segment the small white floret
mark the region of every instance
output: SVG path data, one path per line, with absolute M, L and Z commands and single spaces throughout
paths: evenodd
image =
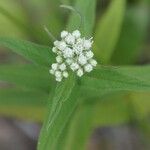
M 57 41 L 54 41 L 54 45 L 57 47 L 59 45 L 59 41 L 55 40 Z
M 61 56 L 58 55 L 56 58 L 56 60 L 58 63 L 62 63 L 63 60 Z
M 97 61 L 93 59 L 90 59 L 89 61 L 91 65 L 95 67 L 97 65 Z
M 58 49 L 62 51 L 67 47 L 66 43 L 62 41 L 60 42 L 59 43 L 57 46 Z
M 56 81 L 61 82 L 62 80 L 62 78 L 56 78 Z
M 88 59 L 92 58 L 94 55 L 94 54 L 91 50 L 87 52 L 85 53 L 87 54 L 85 54 L 87 58 Z
M 84 65 L 87 63 L 87 59 L 84 55 L 80 55 L 78 59 L 79 64 Z
M 78 55 L 82 53 L 84 48 L 83 49 L 83 45 L 81 44 L 75 44 L 73 48 L 73 51 Z
M 58 49 L 55 47 L 53 47 L 52 50 L 52 52 L 57 53 Z
M 91 40 L 84 40 L 84 44 L 83 44 L 85 49 L 90 49 L 92 47 L 92 43 Z
M 72 63 L 70 66 L 70 68 L 74 71 L 78 69 L 79 67 L 80 66 L 76 63 Z
M 84 66 L 85 73 L 86 72 L 90 72 L 94 69 L 93 68 L 91 64 L 88 64 Z
M 71 45 L 75 43 L 75 37 L 73 35 L 69 34 L 68 34 L 65 39 L 65 42 L 66 40 L 67 44 L 71 44 Z
M 77 76 L 81 77 L 84 73 L 83 71 L 84 70 L 80 68 L 79 70 L 78 68 L 77 75 Z
M 65 38 L 68 34 L 68 32 L 66 31 L 62 31 L 61 34 L 61 38 Z
M 61 56 L 62 55 L 62 51 L 57 51 L 57 55 Z
M 64 63 L 60 65 L 59 68 L 61 71 L 67 70 L 66 69 L 66 65 Z
M 69 58 L 73 57 L 74 54 L 72 49 L 68 47 L 63 51 L 64 57 L 65 58 Z
M 80 38 L 81 34 L 79 30 L 74 30 L 76 31 L 73 31 L 72 35 L 77 39 Z
M 63 73 L 63 77 L 67 78 L 69 75 L 67 71 L 64 71 Z
M 67 64 L 70 65 L 73 63 L 73 59 L 69 58 L 67 58 L 66 61 Z
M 84 40 L 85 39 L 80 38 L 77 39 L 77 44 L 82 44 L 83 46 Z
M 62 73 L 60 71 L 56 71 L 55 74 L 56 78 L 62 78 Z
M 52 69 L 50 69 L 49 72 L 51 74 L 55 74 L 55 71 Z
M 57 63 L 53 63 L 52 66 L 51 66 L 54 71 L 56 71 L 58 67 L 58 64 Z

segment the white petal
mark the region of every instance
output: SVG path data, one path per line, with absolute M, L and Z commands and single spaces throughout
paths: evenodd
M 94 69 L 93 68 L 91 64 L 88 64 L 84 66 L 85 73 L 86 72 L 90 72 Z
M 56 47 L 53 47 L 52 50 L 52 52 L 56 53 L 58 50 Z
M 84 65 L 87 63 L 87 59 L 84 55 L 80 55 L 78 59 L 79 64 Z
M 56 71 L 55 74 L 56 78 L 62 78 L 62 73 L 60 71 Z
M 61 71 L 67 70 L 66 69 L 66 65 L 64 63 L 60 65 L 59 68 Z
M 79 68 L 81 69 L 78 69 L 77 74 L 77 76 L 81 77 L 84 73 L 83 74 L 83 69 Z
M 67 58 L 66 61 L 67 64 L 70 65 L 73 63 L 73 59 L 69 58 Z
M 58 55 L 56 58 L 56 60 L 58 63 L 62 63 L 63 60 L 61 56 Z
M 63 52 L 64 56 L 64 58 L 69 58 L 73 57 L 74 54 L 72 49 L 67 47 Z
M 70 67 L 73 71 L 77 70 L 79 67 L 80 66 L 76 63 L 72 63 Z
M 71 44 L 71 45 L 75 43 L 75 37 L 70 34 L 68 34 L 65 39 L 65 42 L 66 40 L 67 44 Z
M 63 75 L 66 79 L 69 75 L 67 71 L 64 71 L 63 74 Z
M 59 41 L 54 41 L 54 45 L 57 47 L 59 45 Z
M 56 47 L 59 47 L 57 48 L 63 51 L 67 46 L 65 42 L 62 41 L 58 43 L 60 44 Z
M 62 31 L 61 34 L 61 38 L 65 38 L 68 34 L 68 31 Z
M 90 59 L 89 61 L 91 65 L 95 67 L 97 65 L 97 61 L 93 59 Z
M 77 39 L 80 38 L 81 34 L 79 30 L 74 30 L 76 31 L 73 31 L 72 35 Z
M 50 69 L 49 72 L 50 74 L 54 74 L 56 72 L 52 69 Z
M 62 78 L 56 78 L 56 81 L 61 82 L 62 80 Z
M 51 66 L 53 70 L 57 70 L 58 66 L 58 64 L 57 63 L 53 63 Z
M 84 48 L 86 49 L 90 49 L 92 46 L 92 42 L 89 40 L 84 40 Z
M 87 53 L 85 54 L 88 59 L 92 58 L 94 55 L 95 54 L 91 51 L 87 51 L 89 52 L 85 52 Z

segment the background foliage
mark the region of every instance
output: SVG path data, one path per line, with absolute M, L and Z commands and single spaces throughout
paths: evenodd
M 80 150 L 87 149 L 87 143 L 94 129 L 100 127 L 112 126 L 134 124 L 143 135 L 146 140 L 150 135 L 149 117 L 150 113 L 150 67 L 148 64 L 150 61 L 150 47 L 149 43 L 150 17 L 149 0 L 140 0 L 136 1 L 132 0 L 96 0 L 59 0 L 41 1 L 39 0 L 2 0 L 0 3 L 0 43 L 1 47 L 0 52 L 0 115 L 9 116 L 22 119 L 38 121 L 43 123 L 38 145 L 38 150 L 46 150 L 50 149 L 55 150 Z M 80 30 L 84 36 L 88 37 L 93 36 L 95 41 L 93 50 L 99 63 L 98 67 L 91 73 L 86 75 L 80 79 L 71 74 L 69 78 L 58 85 L 52 76 L 48 72 L 49 67 L 54 60 L 54 56 L 51 51 L 52 43 L 44 31 L 43 26 L 46 25 L 58 39 L 60 31 L 64 29 L 71 31 L 77 28 L 80 22 L 78 15 L 69 11 L 58 7 L 61 3 L 71 5 L 77 9 L 83 15 L 83 22 Z M 6 59 L 3 59 L 5 55 Z

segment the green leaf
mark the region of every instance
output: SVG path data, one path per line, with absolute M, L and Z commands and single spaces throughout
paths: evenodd
M 18 88 L 2 88 L 4 89 L 0 89 L 0 115 L 8 117 L 13 117 L 26 120 L 39 121 L 43 121 L 43 117 L 45 114 L 45 106 L 47 102 L 46 99 L 48 98 L 48 94 L 42 93 L 44 92 L 34 91 L 30 91 Z
M 127 9 L 124 22 L 123 25 L 121 35 L 119 40 L 112 57 L 111 62 L 114 64 L 121 65 L 126 64 L 132 64 L 136 62 L 139 55 L 142 49 L 143 48 L 140 48 L 142 45 L 147 32 L 148 22 L 149 18 L 148 17 L 149 12 L 147 6 L 141 6 L 141 5 L 138 7 L 132 7 Z
M 91 106 L 93 105 L 88 105 L 84 104 L 79 107 L 78 108 L 75 113 L 75 114 L 71 120 L 71 122 L 66 134 L 64 138 L 66 138 L 66 143 L 63 143 L 62 145 L 62 149 L 59 150 L 86 150 L 88 141 L 88 137 L 89 138 L 92 131 L 93 124 L 93 117 L 94 107 Z
M 72 74 L 70 77 L 63 82 L 57 85 L 52 101 L 49 106 L 49 111 L 48 115 L 41 132 L 40 138 L 38 144 L 38 149 L 41 150 L 55 149 L 58 143 L 57 142 L 59 137 L 66 125 L 71 115 L 76 107 L 78 103 L 77 96 L 77 92 L 75 76 Z
M 82 35 L 87 36 L 91 36 L 91 32 L 92 33 L 95 21 L 95 17 L 96 5 L 96 0 L 86 0 L 86 3 L 85 0 L 76 0 L 75 9 L 81 14 L 82 18 L 82 20 L 80 20 L 79 16 L 76 14 L 75 13 L 71 15 L 69 21 L 68 30 L 75 30 L 79 28 L 80 24 L 81 23 L 82 23 L 81 26 L 80 30 L 82 33 Z
M 10 106 L 19 106 L 17 107 L 26 106 L 24 105 L 29 106 L 45 106 L 47 101 L 45 100 L 48 98 L 48 94 L 43 92 L 27 90 L 22 89 L 18 88 L 2 88 L 0 91 L 0 105 L 3 106 L 1 105 L 5 106 L 3 105 Z
M 10 49 L 16 53 L 34 62 L 34 63 L 48 67 L 49 67 L 52 62 L 54 62 L 54 56 L 50 48 L 45 46 L 40 46 L 42 45 L 35 44 L 31 42 L 20 40 L 18 40 L 10 38 L 0 37 L 0 45 L 6 47 Z
M 124 90 L 129 91 L 135 91 L 139 90 L 143 91 L 146 90 L 150 90 L 150 81 L 145 78 L 142 77 L 147 76 L 150 74 L 149 67 L 145 69 L 141 67 L 137 67 L 139 68 L 135 70 L 133 66 L 134 72 L 133 74 L 129 73 L 128 69 L 131 67 L 128 68 L 115 68 L 98 66 L 95 70 L 86 76 L 81 79 L 81 85 L 85 87 L 89 87 L 92 89 L 99 90 L 97 91 L 104 90 L 108 92 L 113 91 L 120 91 Z M 139 76 L 140 69 L 141 71 L 140 75 Z M 147 73 L 147 75 L 144 74 Z
M 53 83 L 54 83 L 49 74 L 48 69 L 42 67 L 31 65 L 23 65 L 19 66 L 15 65 L 1 65 L 0 68 L 0 80 L 2 81 L 6 81 L 12 83 L 14 83 L 22 87 L 29 89 L 34 89 L 41 90 L 45 92 L 49 93 L 50 89 L 51 86 L 55 87 Z
M 103 15 L 103 17 L 98 23 L 97 28 L 96 26 L 95 37 L 95 47 L 94 49 L 97 59 L 106 64 L 107 63 L 109 63 L 111 56 L 113 53 L 114 49 L 119 37 L 123 20 L 125 9 L 126 4 L 126 0 L 112 0 L 112 1 L 109 7 L 107 12 Z
M 119 70 L 125 74 L 128 75 L 138 78 L 141 80 L 143 80 L 147 82 L 149 82 L 150 80 L 150 65 L 147 65 L 143 66 L 136 66 L 124 67 L 120 67 Z

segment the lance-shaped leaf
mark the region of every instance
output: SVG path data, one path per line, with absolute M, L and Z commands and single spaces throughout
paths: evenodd
M 125 9 L 125 4 L 126 0 L 111 0 L 111 3 L 107 11 L 103 16 L 103 17 L 98 23 L 97 28 L 96 26 L 95 37 L 95 49 L 96 56 L 101 62 L 105 63 L 109 63 L 111 56 L 113 53 L 114 49 L 119 37 L 121 28 L 124 15 Z
M 28 59 L 37 64 L 42 65 L 48 67 L 53 61 L 54 63 L 54 56 L 50 48 L 45 46 L 40 46 L 42 45 L 35 44 L 31 42 L 20 40 L 10 38 L 0 37 L 0 46 L 2 46 L 6 47 L 10 49 L 16 53 Z
M 86 3 L 85 0 L 76 0 L 75 8 L 78 13 L 80 13 L 80 18 L 79 15 L 75 14 L 75 13 L 71 15 L 70 19 L 69 17 L 69 22 L 68 29 L 72 31 L 73 30 L 75 30 L 79 28 L 80 26 L 80 30 L 82 33 L 82 35 L 89 36 L 91 36 L 91 34 L 93 30 L 94 24 L 95 22 L 96 0 L 86 0 Z
M 150 83 L 148 75 L 150 74 L 149 67 L 146 67 L 145 69 L 141 67 L 122 68 L 106 67 L 98 66 L 93 72 L 82 78 L 81 82 L 82 86 L 89 87 L 92 89 L 99 90 L 97 91 L 105 90 L 109 92 L 110 91 L 122 91 L 124 90 L 129 91 L 135 91 L 139 90 L 143 91 L 146 90 L 150 90 Z M 127 70 L 133 69 L 134 71 L 134 73 L 132 74 Z M 140 71 L 140 75 L 139 73 Z M 145 76 L 147 77 L 144 77 Z
M 54 85 L 53 82 L 49 74 L 48 69 L 46 69 L 42 67 L 31 65 L 24 65 L 20 66 L 12 65 L 1 65 L 0 68 L 0 80 L 3 81 L 7 81 L 7 82 L 19 85 L 21 87 L 23 87 L 29 89 L 34 89 L 41 90 L 47 92 L 49 92 L 51 86 Z M 52 86 L 54 87 L 56 86 Z
M 128 9 L 127 9 L 121 33 L 121 35 L 117 44 L 114 51 L 111 61 L 113 64 L 122 65 L 132 64 L 136 62 L 138 57 L 142 50 L 141 48 L 140 48 L 144 41 L 144 39 L 147 33 L 148 24 L 149 16 L 149 9 L 150 8 L 141 6 L 139 7 L 131 7 Z

